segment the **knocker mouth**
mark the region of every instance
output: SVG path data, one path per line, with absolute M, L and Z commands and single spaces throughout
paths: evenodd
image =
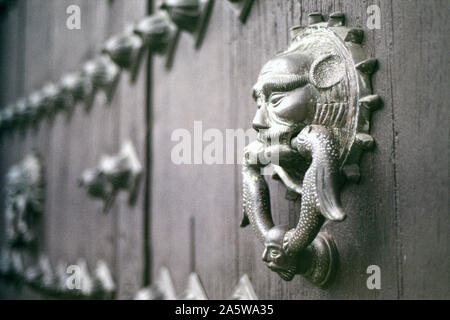
M 266 264 L 268 267 L 270 269 L 277 272 L 284 272 L 282 271 L 288 272 L 290 268 L 289 267 L 285 267 L 281 266 L 278 264 L 274 262 L 266 262 Z
M 268 262 L 266 264 L 270 270 L 271 270 L 277 273 L 283 280 L 288 281 L 292 280 L 296 274 L 294 266 L 288 267 L 287 268 L 281 267 L 273 262 Z
M 303 167 L 302 163 L 303 159 L 299 153 L 289 145 L 274 145 L 270 146 L 264 147 L 262 151 L 258 154 L 258 161 L 264 166 L 270 165 L 270 164 L 281 167 L 285 168 L 296 167 Z
M 276 124 L 267 129 L 260 129 L 258 132 L 257 140 L 263 144 L 268 147 L 278 145 L 283 145 L 290 146 L 290 142 L 292 138 L 296 136 L 300 132 L 304 125 L 294 125 L 290 126 L 278 124 Z
M 279 270 L 283 270 L 283 269 L 273 262 L 269 262 L 267 263 L 266 263 L 268 267 L 272 270 L 276 271 Z

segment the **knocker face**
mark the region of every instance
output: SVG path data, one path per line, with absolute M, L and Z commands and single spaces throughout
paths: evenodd
M 317 90 L 309 82 L 308 75 L 311 63 L 311 59 L 308 56 L 296 53 L 279 56 L 269 61 L 262 69 L 257 82 L 253 88 L 253 96 L 258 106 L 258 109 L 253 120 L 253 127 L 258 133 L 258 140 L 266 145 L 273 145 L 278 144 L 285 145 L 289 145 L 292 137 L 299 133 L 304 126 L 312 121 L 317 95 Z
M 265 246 L 264 253 L 263 251 L 262 259 L 271 270 L 277 272 L 283 280 L 289 281 L 292 280 L 296 273 L 297 268 L 296 264 L 296 260 L 289 256 L 283 248 L 283 242 L 284 236 L 289 227 L 285 226 L 275 226 L 268 232 L 264 246 Z

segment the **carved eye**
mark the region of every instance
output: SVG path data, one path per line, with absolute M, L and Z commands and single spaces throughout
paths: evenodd
M 275 259 L 280 257 L 281 253 L 277 250 L 272 250 L 270 253 L 271 258 Z
M 271 94 L 269 98 L 269 103 L 274 107 L 276 107 L 279 103 L 286 95 L 286 93 L 280 92 L 275 92 Z

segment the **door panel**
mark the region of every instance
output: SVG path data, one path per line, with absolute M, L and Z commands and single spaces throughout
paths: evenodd
M 37 150 L 42 157 L 45 169 L 46 186 L 44 223 L 45 229 L 42 233 L 42 247 L 39 251 L 48 255 L 54 267 L 60 260 L 74 265 L 80 257 L 86 260 L 92 273 L 98 260 L 103 259 L 109 266 L 118 286 L 118 298 L 132 298 L 142 285 L 143 271 L 143 226 L 144 204 L 143 186 L 135 207 L 128 207 L 126 195 L 120 194 L 110 212 L 104 215 L 100 203 L 87 196 L 85 190 L 78 187 L 78 180 L 85 169 L 95 167 L 103 154 L 116 154 L 125 139 L 131 139 L 143 164 L 145 160 L 146 71 L 145 62 L 136 83 L 130 84 L 128 73 L 123 73 L 111 105 L 106 105 L 98 95 L 89 113 L 81 104 L 77 106 L 71 118 L 67 119 L 65 114 L 58 114 L 52 123 L 43 120 L 37 130 L 28 129 L 23 135 L 17 132 L 1 136 L 2 160 L 0 186 L 4 187 L 6 170 L 32 150 Z M 20 1 L 7 12 L 7 20 L 1 20 L 9 28 L 16 28 L 18 32 L 11 30 L 10 37 L 2 39 L 2 43 L 10 43 L 2 53 L 2 66 L 9 74 L 2 73 L 1 106 L 5 105 L 40 88 L 48 81 L 57 81 L 66 73 L 79 70 L 82 64 L 99 52 L 103 44 L 109 37 L 122 31 L 126 25 L 144 16 L 147 11 L 147 2 L 138 0 L 128 1 L 37 0 L 33 1 Z M 66 26 L 66 8 L 70 5 L 79 5 L 81 10 L 81 30 L 69 30 Z M 20 19 L 20 24 L 14 23 L 15 19 Z
M 5 208 L 5 175 L 8 169 L 33 150 L 37 150 L 43 158 L 46 182 L 44 218 L 39 251 L 48 254 L 53 266 L 61 260 L 72 263 L 84 257 L 92 271 L 99 258 L 107 261 L 118 286 L 118 298 L 132 298 L 141 287 L 157 280 L 162 266 L 169 269 L 178 295 L 185 291 L 190 272 L 197 272 L 209 299 L 228 299 L 242 275 L 247 274 L 259 299 L 347 299 L 448 298 L 448 228 L 448 125 L 442 121 L 448 118 L 448 21 L 449 1 L 422 1 L 294 0 L 255 1 L 247 21 L 244 25 L 226 1 L 216 1 L 202 46 L 195 50 L 193 35 L 183 32 L 176 48 L 173 67 L 166 69 L 167 55 L 157 55 L 142 63 L 137 81 L 132 83 L 127 72 L 123 72 L 112 102 L 108 106 L 98 97 L 89 113 L 80 104 L 70 119 L 59 113 L 53 122 L 43 121 L 38 128 L 0 135 L 0 207 Z M 373 78 L 373 91 L 382 97 L 385 106 L 372 115 L 371 135 L 376 139 L 375 148 L 362 156 L 360 184 L 347 184 L 342 193 L 342 201 L 348 217 L 345 222 L 328 224 L 323 228 L 335 237 L 340 256 L 340 267 L 335 280 L 328 289 L 319 289 L 298 275 L 290 282 L 283 281 L 260 261 L 263 249 L 250 228 L 239 228 L 242 212 L 241 164 L 175 164 L 172 157 L 178 129 L 186 129 L 192 144 L 191 161 L 196 162 L 194 151 L 202 153 L 212 143 L 201 138 L 205 132 L 223 134 L 223 158 L 226 162 L 226 130 L 249 130 L 257 106 L 251 98 L 251 89 L 263 64 L 290 43 L 290 27 L 307 24 L 308 14 L 317 10 L 327 16 L 336 11 L 344 12 L 347 26 L 361 27 L 365 34 L 363 46 L 367 56 L 379 59 L 379 69 Z M 155 10 L 153 1 L 139 0 L 21 0 L 0 17 L 0 109 L 76 69 L 99 52 L 106 39 Z M 95 167 L 103 154 L 114 155 L 128 138 L 132 141 L 145 170 L 136 205 L 129 207 L 126 193 L 120 193 L 108 215 L 102 212 L 101 204 L 87 195 L 77 182 L 84 169 Z M 274 223 L 296 225 L 301 201 L 285 200 L 286 188 L 279 182 L 268 178 Z M 28 289 L 19 291 L 0 282 L 0 298 L 48 298 Z M 81 8 L 81 30 L 68 30 L 66 8 L 73 3 Z M 370 264 L 381 268 L 381 290 L 369 290 L 366 285 Z M 368 6 L 374 4 L 380 7 L 381 29 L 367 28 Z M 4 244 L 4 212 L 0 209 L 0 245 Z M 232 154 L 238 160 L 242 154 Z M 194 150 L 195 143 L 203 146 Z
M 437 123 L 439 116 L 445 113 L 444 82 L 437 65 L 445 65 L 444 36 L 446 26 L 443 13 L 449 6 L 440 0 L 426 3 L 400 1 L 395 3 L 375 1 L 381 10 L 381 30 L 369 30 L 366 25 L 368 3 L 357 1 L 256 1 L 246 25 L 240 24 L 225 1 L 217 1 L 202 49 L 196 52 L 188 35 L 183 35 L 178 47 L 174 67 L 169 71 L 164 68 L 164 59 L 156 57 L 154 72 L 152 157 L 152 215 L 151 232 L 154 275 L 163 265 L 170 268 L 178 291 L 182 290 L 194 259 L 194 266 L 210 298 L 227 298 L 243 273 L 248 274 L 260 299 L 304 299 L 333 298 L 384 299 L 448 296 L 448 284 L 442 281 L 449 263 L 443 260 L 448 254 L 447 235 L 442 229 L 446 216 L 445 204 L 448 198 L 446 155 L 439 156 L 438 148 L 448 136 L 448 128 Z M 376 141 L 376 148 L 363 156 L 361 167 L 362 178 L 359 184 L 346 185 L 341 198 L 349 218 L 343 223 L 328 223 L 324 229 L 334 236 L 340 253 L 341 265 L 336 280 L 327 290 L 319 289 L 298 276 L 291 282 L 284 282 L 261 262 L 262 247 L 251 230 L 239 228 L 242 207 L 241 170 L 240 165 L 175 165 L 170 161 L 171 151 L 176 142 L 169 143 L 173 130 L 184 127 L 193 134 L 194 121 L 202 121 L 203 129 L 216 128 L 223 132 L 227 129 L 249 129 L 256 107 L 249 93 L 262 65 L 276 53 L 285 49 L 289 42 L 289 28 L 299 24 L 306 25 L 309 12 L 321 11 L 326 16 L 335 11 L 344 12 L 349 26 L 362 27 L 365 32 L 364 47 L 368 56 L 378 58 L 380 67 L 373 80 L 374 92 L 384 98 L 384 108 L 373 114 L 371 132 Z M 286 189 L 280 182 L 270 181 L 272 211 L 276 223 L 288 223 L 295 226 L 301 202 L 285 200 Z M 382 290 L 369 290 L 366 286 L 369 265 L 379 265 L 382 277 Z M 195 220 L 195 257 L 190 257 L 190 220 L 193 216 Z M 426 112 L 421 105 L 428 96 L 434 106 Z M 430 259 L 441 261 L 431 273 Z M 405 81 L 405 69 L 414 81 Z M 410 147 L 418 143 L 421 147 Z

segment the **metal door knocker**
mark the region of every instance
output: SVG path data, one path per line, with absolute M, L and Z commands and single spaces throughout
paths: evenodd
M 333 278 L 338 262 L 338 252 L 333 238 L 320 230 L 326 220 L 341 221 L 346 217 L 340 201 L 340 189 L 345 180 L 357 182 L 359 178 L 359 159 L 362 152 L 374 144 L 369 132 L 370 113 L 382 104 L 378 95 L 372 95 L 371 76 L 376 70 L 377 63 L 376 59 L 367 59 L 362 48 L 363 30 L 345 28 L 345 16 L 341 13 L 332 13 L 326 23 L 320 13 L 309 14 L 309 26 L 292 28 L 292 42 L 287 50 L 279 54 L 264 65 L 253 89 L 253 96 L 258 106 L 252 127 L 258 132 L 258 139 L 247 146 L 244 152 L 243 172 L 243 218 L 241 226 L 251 225 L 258 238 L 265 246 L 263 260 L 270 269 L 278 273 L 283 280 L 290 281 L 296 274 L 300 274 L 318 286 L 324 286 Z M 261 170 L 270 164 L 274 167 L 273 177 L 282 181 L 290 193 L 301 197 L 301 209 L 297 225 L 293 228 L 283 225 L 274 225 L 270 209 L 269 189 Z

